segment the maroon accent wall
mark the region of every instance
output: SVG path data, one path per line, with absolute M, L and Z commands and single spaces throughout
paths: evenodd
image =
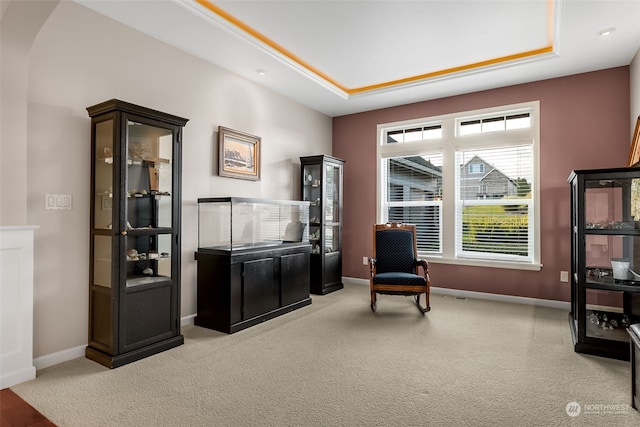
M 570 301 L 570 285 L 559 281 L 561 270 L 570 271 L 570 214 L 568 176 L 573 169 L 588 169 L 626 166 L 629 149 L 630 85 L 629 66 L 615 68 L 435 100 L 333 118 L 333 155 L 345 160 L 344 183 L 343 276 L 369 279 L 368 267 L 362 264 L 362 257 L 372 254 L 372 229 L 376 216 L 376 130 L 378 124 L 538 100 L 540 104 L 540 163 L 541 261 L 544 267 L 539 271 L 528 271 L 440 264 L 435 261 L 430 262 L 431 286 L 438 287 L 562 301 Z

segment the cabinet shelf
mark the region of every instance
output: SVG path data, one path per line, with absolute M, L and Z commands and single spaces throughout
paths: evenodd
M 126 286 L 128 288 L 137 287 L 145 285 L 156 285 L 161 283 L 165 283 L 169 284 L 171 281 L 171 277 L 161 276 L 140 276 L 136 277 L 132 277 L 127 279 Z
M 610 291 L 623 292 L 627 292 L 640 293 L 640 282 L 635 282 L 632 284 L 625 284 L 624 282 L 604 281 L 586 280 L 585 287 L 589 289 L 597 289 Z
M 167 234 L 172 234 L 172 228 L 160 227 L 135 227 L 133 228 L 129 228 L 126 230 L 128 236 L 141 236 L 146 235 Z
M 128 158 L 127 161 L 127 165 L 132 166 L 154 166 L 157 164 L 171 164 L 171 160 L 169 159 L 158 158 L 150 159 L 134 159 Z
M 640 229 L 585 229 L 584 234 L 587 235 L 611 235 L 632 236 L 640 236 Z

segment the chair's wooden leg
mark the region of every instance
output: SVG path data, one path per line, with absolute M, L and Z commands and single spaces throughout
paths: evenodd
M 376 310 L 377 300 L 375 291 L 371 291 L 371 309 L 374 313 Z
M 415 298 L 416 304 L 421 313 L 424 314 L 430 310 L 429 302 L 429 298 L 428 294 L 425 294 L 426 301 L 426 305 L 422 306 L 420 303 L 420 297 L 421 293 L 415 296 Z

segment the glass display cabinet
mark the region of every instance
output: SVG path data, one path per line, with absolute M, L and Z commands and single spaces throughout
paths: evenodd
M 640 168 L 617 168 L 609 169 L 573 171 L 568 179 L 571 190 L 571 254 L 572 258 L 571 275 L 571 303 L 570 324 L 575 351 L 590 354 L 629 361 L 629 335 L 626 328 L 640 320 Z
M 108 367 L 113 368 L 183 344 L 184 340 L 180 332 L 180 206 L 181 138 L 186 119 L 114 99 L 87 108 L 91 121 L 92 156 L 90 233 L 89 334 L 85 356 Z
M 343 288 L 342 277 L 342 256 L 343 172 L 344 160 L 325 155 L 301 157 L 301 200 L 310 202 L 309 239 L 312 246 L 311 253 L 311 293 L 323 295 Z
M 197 262 L 197 315 L 194 321 L 196 325 L 228 333 L 233 333 L 307 305 L 311 304 L 310 292 L 309 257 L 311 246 L 309 242 L 309 202 L 226 197 L 222 198 L 198 198 L 198 250 L 195 255 Z

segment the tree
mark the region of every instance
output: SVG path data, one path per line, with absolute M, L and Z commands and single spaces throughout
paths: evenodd
M 517 178 L 516 181 L 517 189 L 517 193 L 518 197 L 522 197 L 526 196 L 530 193 L 531 189 L 531 184 L 524 178 Z

